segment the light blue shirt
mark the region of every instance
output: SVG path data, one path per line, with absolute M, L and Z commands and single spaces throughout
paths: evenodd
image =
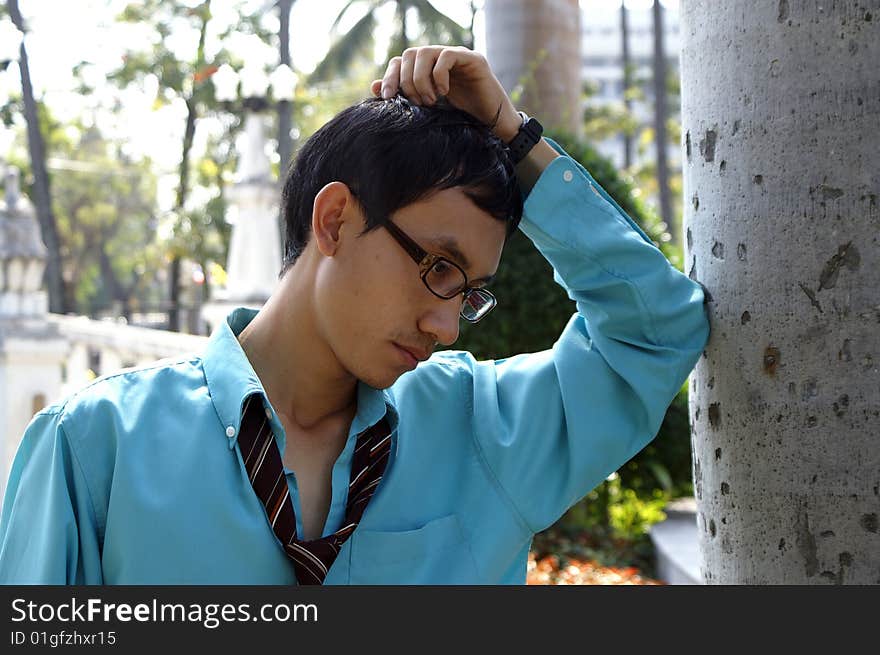
M 388 411 L 393 430 L 391 456 L 384 477 L 358 525 L 330 569 L 325 584 L 521 584 L 525 582 L 527 557 L 533 535 L 551 525 L 572 505 L 643 448 L 657 434 L 666 409 L 696 363 L 709 334 L 701 287 L 677 271 L 577 162 L 563 155 L 548 166 L 527 198 L 521 227 L 553 266 L 556 276 L 578 308 L 551 350 L 493 361 L 477 361 L 467 352 L 441 351 L 383 391 L 359 384 L 357 410 L 345 447 L 332 469 L 332 502 L 322 534 L 334 533 L 343 519 L 355 435 Z M 235 337 L 256 313 L 240 308 L 214 332 L 203 354 L 106 376 L 36 415 L 27 429 L 12 467 L 0 521 L 0 583 L 60 584 L 295 584 L 294 570 L 244 472 L 237 441 L 243 398 L 264 389 Z M 285 439 L 280 421 L 264 399 L 282 453 Z M 287 473 L 296 515 L 301 516 L 294 475 Z

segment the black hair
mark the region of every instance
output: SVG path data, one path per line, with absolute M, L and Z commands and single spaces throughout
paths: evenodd
M 334 181 L 345 182 L 365 211 L 367 231 L 380 227 L 396 211 L 437 191 L 458 186 L 481 209 L 507 224 L 507 237 L 514 232 L 522 216 L 523 200 L 516 181 L 515 168 L 509 149 L 494 134 L 490 126 L 442 101 L 433 106 L 417 106 L 398 94 L 391 99 L 371 98 L 343 110 L 311 136 L 300 150 L 287 175 L 282 194 L 282 207 L 286 230 L 282 275 L 291 267 L 306 246 L 310 236 L 314 198 L 325 185 Z

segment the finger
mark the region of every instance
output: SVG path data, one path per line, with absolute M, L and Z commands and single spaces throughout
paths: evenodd
M 382 79 L 377 79 L 379 80 L 374 80 L 371 84 L 371 92 L 374 96 L 381 97 L 381 91 Z
M 416 104 L 423 104 L 422 99 L 413 82 L 413 74 L 416 55 L 416 48 L 409 48 L 403 52 L 401 59 L 400 72 L 400 87 L 404 94 L 408 99 Z
M 435 47 L 423 47 L 418 50 L 416 55 L 413 74 L 413 82 L 416 89 L 420 96 L 429 104 L 433 104 L 437 99 L 438 92 L 435 85 L 432 73 L 435 63 L 443 48 Z
M 435 86 L 441 95 L 445 95 L 449 93 L 450 87 L 450 72 L 457 62 L 457 53 L 449 48 L 445 48 L 439 55 L 433 67 L 432 74 Z
M 400 77 L 401 57 L 393 57 L 389 62 L 381 83 L 382 97 L 388 99 L 394 96 L 400 87 Z

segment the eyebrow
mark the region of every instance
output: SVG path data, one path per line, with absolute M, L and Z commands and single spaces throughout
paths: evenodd
M 434 237 L 429 240 L 433 247 L 436 247 L 452 257 L 463 269 L 468 270 L 471 266 L 469 259 L 463 254 L 456 239 L 449 237 Z M 487 285 L 492 283 L 497 275 L 493 274 L 468 281 L 470 286 L 474 286 L 478 284 Z

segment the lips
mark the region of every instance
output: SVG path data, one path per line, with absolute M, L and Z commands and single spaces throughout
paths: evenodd
M 418 348 L 406 346 L 394 342 L 394 345 L 401 350 L 409 354 L 417 362 L 425 361 L 430 357 L 431 353 L 428 351 Z

